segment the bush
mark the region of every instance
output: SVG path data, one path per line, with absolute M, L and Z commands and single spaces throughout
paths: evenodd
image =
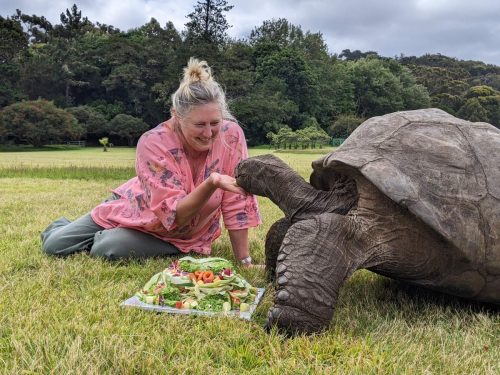
M 57 107 L 50 101 L 41 99 L 34 101 L 25 101 L 13 104 L 4 108 L 0 113 L 0 140 L 4 143 L 25 144 L 40 147 L 45 144 L 54 143 L 63 143 L 69 140 L 78 140 L 84 131 L 73 115 Z
M 105 134 L 107 130 L 108 123 L 104 115 L 95 109 L 89 106 L 78 106 L 76 107 L 67 108 L 66 111 L 72 114 L 76 118 L 78 122 L 85 130 L 85 138 L 88 139 L 92 137 L 98 137 Z
M 345 139 L 365 120 L 352 114 L 347 114 L 345 115 L 340 115 L 334 123 L 328 127 L 327 131 L 330 136 L 334 138 L 340 138 Z
M 118 136 L 119 138 L 127 140 L 128 146 L 134 146 L 135 142 L 144 132 L 148 130 L 148 126 L 142 119 L 134 117 L 129 115 L 123 114 L 119 114 L 112 119 L 109 124 L 109 134 L 112 135 Z

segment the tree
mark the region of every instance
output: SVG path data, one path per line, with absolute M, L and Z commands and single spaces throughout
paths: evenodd
M 255 76 L 255 65 L 253 57 L 253 49 L 249 44 L 242 41 L 233 41 L 226 44 L 223 50 L 222 58 L 218 63 L 216 72 L 218 81 L 225 90 L 227 97 L 234 99 L 242 97 L 250 93 L 254 90 Z
M 365 120 L 353 114 L 343 114 L 338 117 L 333 123 L 333 124 L 329 126 L 327 130 L 329 135 L 334 138 L 340 138 L 345 139 Z
M 316 148 L 317 144 L 321 149 L 323 145 L 330 143 L 331 138 L 326 132 L 317 126 L 313 125 L 296 131 L 296 138 L 298 143 L 301 144 L 302 148 L 308 148 L 306 147 Z
M 268 77 L 270 78 L 253 86 L 253 88 L 248 94 L 237 99 L 231 105 L 234 114 L 242 125 L 249 145 L 256 145 L 266 143 L 266 136 L 269 131 L 275 132 L 294 117 L 298 115 L 298 108 L 296 104 L 286 96 L 286 86 L 283 81 L 274 77 Z
M 355 88 L 355 98 L 358 105 L 358 114 L 362 117 L 370 117 L 384 114 L 396 111 L 402 110 L 404 106 L 401 94 L 400 82 L 384 64 L 382 61 L 375 58 L 368 58 L 349 63 L 352 69 L 352 75 Z
M 107 91 L 115 97 L 120 99 L 128 108 L 129 112 L 138 115 L 142 115 L 142 103 L 147 94 L 146 90 L 146 84 L 144 81 L 144 72 L 139 65 L 132 63 L 118 65 L 114 68 L 106 79 L 102 83 L 106 88 Z
M 457 113 L 457 116 L 474 121 L 483 121 L 488 122 L 499 128 L 500 126 L 500 92 L 489 86 L 483 85 L 470 87 L 464 97 L 464 104 Z
M 51 102 L 41 99 L 34 101 L 26 101 L 13 104 L 3 109 L 0 113 L 0 127 L 5 141 L 17 144 L 26 144 L 40 147 L 49 143 L 59 143 L 79 139 L 83 132 L 83 128 L 78 123 L 74 116 L 62 109 L 58 108 Z
M 332 123 L 335 118 L 342 114 L 355 112 L 357 108 L 355 100 L 355 87 L 353 82 L 352 73 L 347 64 L 329 57 L 327 60 L 317 62 L 313 67 L 316 73 L 319 93 L 316 105 L 313 112 L 320 125 L 325 129 Z
M 30 16 L 22 13 L 19 9 L 16 9 L 16 15 L 13 16 L 13 19 L 23 23 L 26 35 L 27 40 L 30 44 L 43 43 L 47 43 L 50 38 L 50 34 L 53 30 L 53 26 L 45 17 L 41 17 L 34 15 Z
M 284 126 L 279 129 L 276 135 L 275 140 L 275 144 L 277 148 L 281 148 L 282 146 L 286 149 L 288 145 L 290 149 L 295 142 L 296 142 L 297 136 L 291 128 L 287 126 Z
M 79 12 L 77 5 L 74 3 L 70 10 L 68 9 L 64 12 L 60 14 L 61 25 L 56 25 L 54 28 L 53 34 L 58 37 L 61 37 L 67 39 L 73 38 L 79 35 L 83 35 L 87 31 L 94 29 L 94 25 L 89 21 L 87 17 L 82 18 L 81 10 Z
M 99 112 L 95 109 L 89 106 L 80 106 L 76 107 L 71 107 L 66 109 L 66 111 L 72 114 L 77 120 L 80 125 L 85 129 L 84 136 L 85 139 L 96 138 L 102 135 L 106 132 L 108 123 L 104 115 Z
M 271 77 L 276 77 L 285 83 L 287 96 L 298 105 L 299 111 L 308 114 L 314 114 L 314 108 L 317 103 L 318 97 L 318 84 L 317 77 L 304 58 L 301 54 L 289 48 L 285 48 L 265 58 L 258 64 L 256 72 L 257 80 L 262 81 L 269 79 Z M 298 123 L 294 127 L 302 125 Z
M 0 103 L 0 108 L 19 100 L 25 98 L 19 87 L 20 70 L 19 57 L 21 53 L 27 49 L 28 43 L 20 22 L 14 19 L 4 18 L 0 16 Z
M 104 137 L 99 139 L 99 143 L 103 146 L 103 152 L 107 152 L 108 151 L 109 139 L 108 137 Z
M 19 86 L 25 95 L 31 100 L 35 100 L 41 98 L 54 101 L 57 105 L 62 106 L 66 103 L 65 96 L 65 86 L 64 73 L 59 63 L 55 57 L 51 46 L 47 45 L 42 45 L 30 48 L 28 53 L 20 59 L 20 75 Z
M 482 106 L 477 98 L 469 98 L 465 103 L 460 109 L 457 113 L 458 117 L 469 121 L 476 122 L 488 122 L 489 120 L 488 115 L 488 111 Z
M 355 97 L 358 104 L 358 114 L 362 117 L 369 117 L 381 115 L 392 112 L 408 109 L 424 108 L 430 106 L 430 99 L 426 89 L 420 85 L 416 84 L 416 82 L 410 71 L 394 60 L 381 60 L 373 57 L 369 57 L 353 62 L 349 62 L 352 70 L 352 77 L 355 88 Z
M 340 59 L 347 61 L 355 61 L 359 60 L 363 58 L 372 57 L 380 58 L 380 57 L 377 52 L 373 51 L 361 52 L 363 51 L 357 50 L 352 51 L 349 49 L 344 49 L 339 56 Z
M 0 16 L 0 63 L 4 63 L 9 62 L 17 56 L 22 51 L 26 49 L 28 44 L 26 35 L 24 33 L 20 22 L 12 19 Z
M 109 126 L 109 134 L 117 136 L 122 139 L 126 140 L 129 146 L 134 146 L 135 142 L 144 132 L 148 130 L 148 125 L 139 118 L 124 114 L 119 114 L 110 121 Z
M 226 0 L 203 0 L 198 2 L 193 11 L 186 17 L 190 19 L 190 21 L 184 25 L 187 27 L 188 38 L 192 40 L 200 40 L 213 45 L 220 45 L 224 43 L 227 37 L 226 31 L 231 27 L 227 21 L 224 13 L 232 9 L 233 5 L 228 5 Z

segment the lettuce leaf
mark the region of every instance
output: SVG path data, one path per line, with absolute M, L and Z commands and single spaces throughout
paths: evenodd
M 179 259 L 179 265 L 182 270 L 188 272 L 193 272 L 199 270 L 211 270 L 215 273 L 219 273 L 226 268 L 233 268 L 232 263 L 225 259 L 213 257 L 197 259 L 189 256 L 187 256 Z

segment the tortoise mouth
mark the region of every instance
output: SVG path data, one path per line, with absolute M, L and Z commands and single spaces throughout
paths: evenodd
M 237 165 L 235 169 L 234 176 L 238 185 L 246 190 L 249 186 L 248 182 L 248 178 L 244 178 L 247 176 L 242 170 L 243 164 L 245 163 L 245 159 Z

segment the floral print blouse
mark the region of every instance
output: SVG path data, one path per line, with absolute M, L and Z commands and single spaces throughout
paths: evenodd
M 91 215 L 96 223 L 105 228 L 126 227 L 149 233 L 178 247 L 180 251 L 210 254 L 211 243 L 221 235 L 220 218 L 222 214 L 225 226 L 229 230 L 244 229 L 257 226 L 261 221 L 256 198 L 252 195 L 245 196 L 217 189 L 208 201 L 189 224 L 179 227 L 175 223 L 176 207 L 178 202 L 193 190 L 214 172 L 234 176 L 234 170 L 240 160 L 249 157 L 242 129 L 234 122 L 225 121 L 222 125 L 218 136 L 208 153 L 204 166 L 204 173 L 199 173 L 198 179 L 194 181 L 180 138 L 172 127 L 172 121 L 168 120 L 142 135 L 138 143 L 136 153 L 136 176 L 113 191 L 120 198 L 102 203 L 92 210 Z

